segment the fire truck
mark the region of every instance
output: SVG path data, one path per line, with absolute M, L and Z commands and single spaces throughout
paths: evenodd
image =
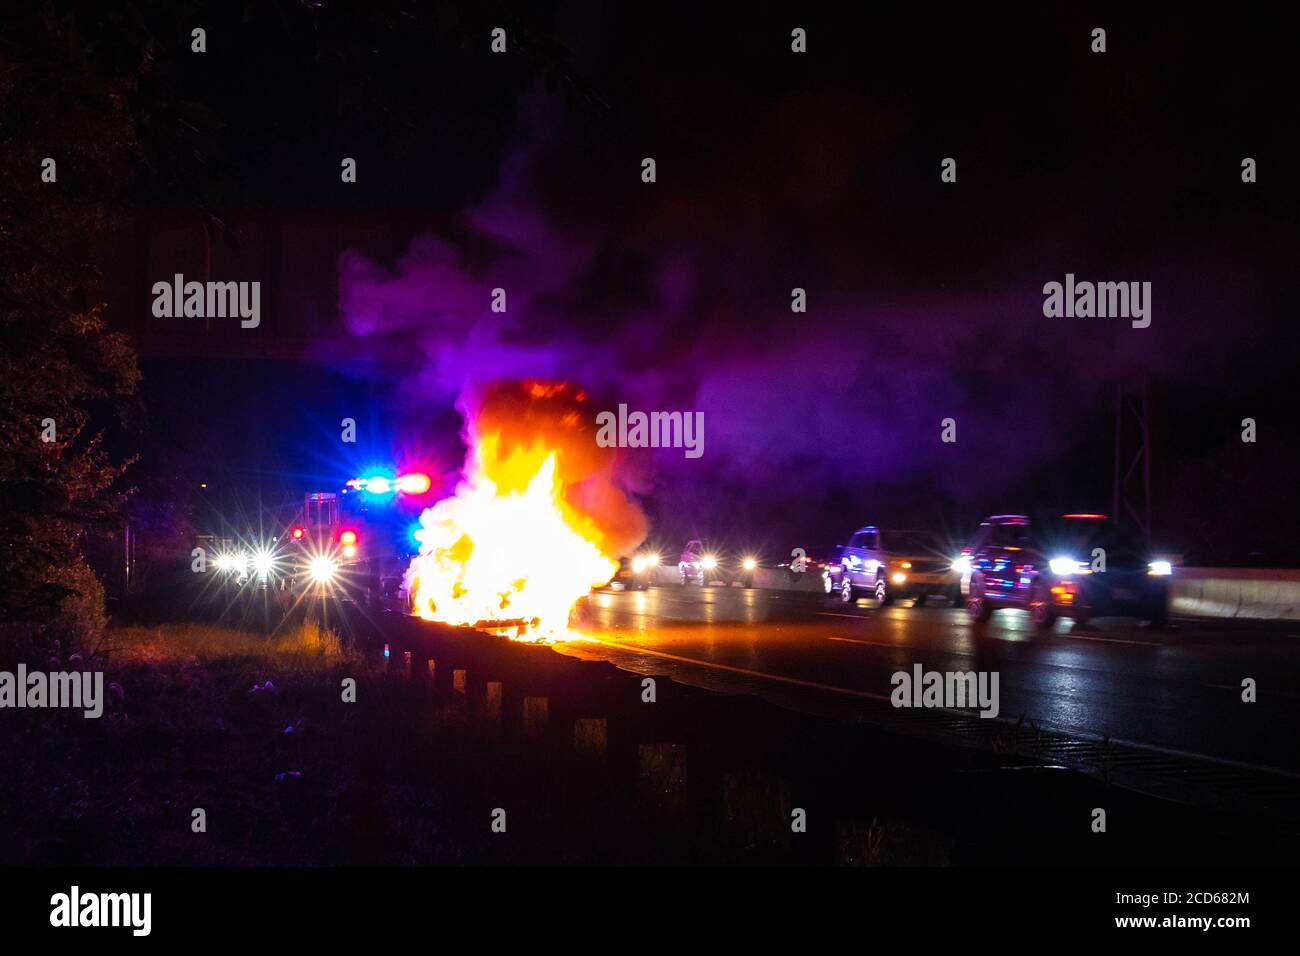
M 288 589 L 298 592 L 326 592 L 342 600 L 375 606 L 390 592 L 395 592 L 409 557 L 394 546 L 392 530 L 360 508 L 349 509 L 336 492 L 310 492 L 304 495 L 303 508 L 282 540 L 281 559 L 287 571 Z
M 272 538 L 251 534 L 234 538 L 205 535 L 199 545 L 215 557 L 214 565 L 225 587 L 251 588 L 274 593 L 287 600 L 308 594 L 369 605 L 397 597 L 401 579 L 413 551 L 409 530 L 412 508 L 431 487 L 429 476 L 419 473 L 392 478 L 380 475 L 348 481 L 346 490 L 307 492 L 292 521 Z M 395 507 L 391 497 L 409 499 Z
M 352 523 L 342 521 L 339 497 L 333 492 L 310 492 L 304 495 L 303 506 L 283 540 L 284 560 L 288 567 L 293 590 L 314 586 L 331 587 L 343 580 L 347 572 L 363 565 L 361 532 Z
M 409 521 L 405 509 L 371 507 L 393 495 L 413 502 L 431 489 L 431 479 L 421 472 L 394 477 L 376 476 L 349 480 L 345 498 L 334 492 L 310 492 L 304 495 L 303 508 L 285 538 L 284 552 L 289 564 L 297 570 L 294 587 L 331 590 L 345 600 L 353 600 L 371 605 L 396 596 L 411 554 L 406 532 Z

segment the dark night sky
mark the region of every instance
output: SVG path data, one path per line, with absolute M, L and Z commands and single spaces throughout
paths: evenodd
M 1067 12 L 810 13 L 803 3 L 757 16 L 748 8 L 531 3 L 524 19 L 493 6 L 441 4 L 411 13 L 382 2 L 366 15 L 286 4 L 247 9 L 239 23 L 210 16 L 210 54 L 177 53 L 167 76 L 180 96 L 210 111 L 208 187 L 231 222 L 278 230 L 289 250 L 278 257 L 214 258 L 215 278 L 280 278 L 274 308 L 257 331 L 177 329 L 133 306 L 113 316 L 145 345 L 146 399 L 165 432 L 211 443 L 234 476 L 274 471 L 286 486 L 331 474 L 337 460 L 332 423 L 346 413 L 374 424 L 364 455 L 402 446 L 454 463 L 459 391 L 497 376 L 551 376 L 582 381 L 603 406 L 704 411 L 706 454 L 696 462 L 669 451 L 628 456 L 628 482 L 643 493 L 658 535 L 674 544 L 687 533 L 771 547 L 832 540 L 859 523 L 933 524 L 961 534 L 983 513 L 1049 503 L 1091 509 L 1109 507 L 1114 382 L 1127 374 L 1150 374 L 1158 427 L 1157 478 L 1165 496 L 1182 463 L 1233 438 L 1244 415 L 1260 419 L 1266 468 L 1295 461 L 1296 425 L 1282 416 L 1294 367 L 1295 235 L 1293 76 L 1281 31 L 1219 19 L 1198 23 L 1105 7 Z M 1083 279 L 1152 281 L 1154 322 L 1141 331 L 1118 319 L 1044 319 L 1041 286 L 1069 272 Z M 137 286 L 171 274 L 156 237 L 145 266 L 123 264 L 113 278 L 131 301 L 146 302 Z M 142 180 L 146 233 L 185 216 L 180 197 Z M 187 429 L 174 396 L 202 380 L 207 420 Z M 518 42 L 507 57 L 488 53 L 488 29 L 500 22 Z M 340 157 L 358 158 L 360 182 L 338 183 Z M 1260 183 L 1240 183 L 1242 156 L 1259 159 Z M 808 29 L 809 53 L 789 53 L 791 27 Z M 1089 53 L 1091 27 L 1108 29 L 1108 53 Z M 941 418 L 958 420 L 957 445 L 939 443 Z M 656 157 L 658 183 L 639 182 L 641 157 Z M 788 310 L 793 286 L 808 290 L 808 314 Z M 494 286 L 510 296 L 505 317 L 487 309 Z M 958 183 L 940 183 L 939 161 L 957 158 Z

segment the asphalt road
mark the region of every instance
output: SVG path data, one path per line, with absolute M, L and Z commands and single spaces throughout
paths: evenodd
M 961 609 L 898 606 L 882 609 L 866 598 L 847 606 L 810 593 L 670 586 L 638 592 L 598 592 L 579 603 L 573 622 L 584 639 L 563 643 L 559 650 L 578 657 L 604 659 L 633 672 L 668 675 L 682 682 L 719 690 L 757 694 L 788 707 L 847 718 L 879 709 L 892 692 L 891 675 L 920 663 L 926 670 L 998 672 L 1001 719 L 1037 721 L 1040 726 L 1265 767 L 1300 772 L 1300 748 L 1294 745 L 1300 721 L 1300 626 L 1255 626 L 1234 623 L 1175 621 L 1166 630 L 1152 630 L 1133 621 L 1106 618 L 1081 629 L 1063 620 L 1047 635 L 1037 635 L 1023 611 L 998 611 L 986 626 L 970 625 Z M 1246 676 L 1257 680 L 1258 702 L 1244 704 L 1240 685 Z

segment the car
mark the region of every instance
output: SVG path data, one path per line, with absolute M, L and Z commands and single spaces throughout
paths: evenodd
M 695 584 L 701 586 L 707 585 L 711 579 L 717 580 L 718 560 L 714 554 L 707 550 L 700 540 L 693 539 L 688 541 L 681 554 L 678 566 L 682 584 Z
M 1118 528 L 1105 514 L 1070 513 L 1035 522 L 1024 516 L 1000 516 L 984 523 L 971 546 L 969 592 L 966 598 L 968 615 L 974 623 L 983 623 L 999 608 L 1020 608 L 1028 611 L 1036 627 L 1049 630 L 1059 618 L 1068 617 L 1080 625 L 1100 616 L 1134 616 L 1160 628 L 1166 622 L 1171 562 L 1156 557 L 1134 536 Z
M 971 540 L 953 560 L 952 569 L 959 578 L 960 593 L 964 599 L 969 596 L 972 557 L 975 552 L 983 547 L 996 528 L 1007 525 L 1016 526 L 1028 524 L 1030 519 L 1027 515 L 1015 514 L 990 515 L 981 522 Z
M 824 590 L 848 604 L 861 592 L 867 592 L 884 607 L 899 599 L 910 599 L 919 604 L 935 593 L 959 604 L 959 578 L 953 569 L 953 562 L 938 536 L 925 531 L 881 529 L 873 524 L 861 528 L 826 561 L 822 576 Z
M 619 567 L 613 578 L 605 586 L 611 590 L 645 590 L 650 584 L 654 569 L 659 563 L 658 555 L 639 555 L 633 556 L 626 556 L 619 559 Z
M 879 544 L 890 570 L 889 589 L 894 599 L 912 599 L 918 606 L 932 596 L 943 597 L 954 607 L 961 605 L 960 577 L 952 568 L 951 547 L 938 535 L 927 531 L 882 529 L 879 536 Z

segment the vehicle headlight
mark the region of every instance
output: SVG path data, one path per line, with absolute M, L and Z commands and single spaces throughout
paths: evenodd
M 1155 576 L 1166 576 L 1172 574 L 1172 563 L 1166 560 L 1157 560 L 1149 563 L 1148 568 L 1148 574 Z
M 269 551 L 259 551 L 254 554 L 252 558 L 253 568 L 260 577 L 265 578 L 269 576 L 273 570 L 275 565 L 275 555 Z
M 659 565 L 660 561 L 660 556 L 657 554 L 651 554 L 646 557 L 646 562 L 648 566 L 654 567 Z
M 225 552 L 217 555 L 214 561 L 214 567 L 218 570 L 230 570 L 233 564 L 231 556 Z
M 1086 566 L 1080 562 L 1072 558 L 1064 557 L 1058 557 L 1049 560 L 1049 567 L 1053 574 L 1060 576 L 1068 576 L 1076 574 L 1083 570 Z
M 704 569 L 709 570 L 716 568 L 717 564 L 717 558 L 711 555 L 707 555 L 702 558 L 701 564 Z
M 905 582 L 907 578 L 906 574 L 900 572 L 896 572 L 891 577 L 891 581 L 896 584 L 901 584 Z
M 963 575 L 969 573 L 971 569 L 971 560 L 969 556 L 961 555 L 952 562 L 951 569 L 956 572 Z
M 745 558 L 742 563 L 744 570 L 751 571 L 755 569 L 757 565 L 755 558 Z
M 311 560 L 308 571 L 315 582 L 324 584 L 332 581 L 337 571 L 337 563 L 327 556 L 317 556 Z
M 644 571 L 647 566 L 647 562 L 645 558 L 641 556 L 635 556 L 632 561 L 631 566 L 633 573 L 640 573 Z

